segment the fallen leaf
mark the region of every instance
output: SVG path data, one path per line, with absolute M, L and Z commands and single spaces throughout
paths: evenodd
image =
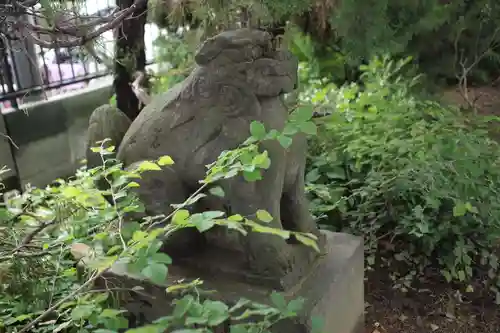
M 430 327 L 433 332 L 439 329 L 439 326 L 438 326 L 434 324 L 430 324 Z

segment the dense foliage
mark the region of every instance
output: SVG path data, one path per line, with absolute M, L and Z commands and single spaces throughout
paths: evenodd
M 174 32 L 180 27 L 188 26 L 197 31 L 198 40 L 217 31 L 242 25 L 274 30 L 294 25 L 310 36 L 314 46 L 315 58 L 327 60 L 323 65 L 323 76 L 341 76 L 336 79 L 345 79 L 345 72 L 356 72 L 359 64 L 365 64 L 374 56 L 413 56 L 414 62 L 429 79 L 428 83 L 457 82 L 467 77 L 469 82 L 488 83 L 500 77 L 500 58 L 499 54 L 500 32 L 500 2 L 492 0 L 472 1 L 468 0 L 448 1 L 414 0 L 405 3 L 397 0 L 345 1 L 319 0 L 313 1 L 296 0 L 290 1 L 275 0 L 269 1 L 244 0 L 232 1 L 208 1 L 192 0 L 186 1 L 150 0 L 151 19 Z M 339 61 L 345 62 L 346 67 L 339 71 Z M 333 67 L 327 62 L 333 62 Z
M 465 116 L 460 110 L 423 97 L 422 82 L 453 81 L 466 89 L 469 82 L 488 83 L 499 77 L 500 10 L 498 1 L 439 1 L 417 0 L 405 3 L 389 0 L 363 2 L 307 1 L 235 1 L 225 4 L 219 1 L 182 1 L 150 0 L 152 20 L 169 28 L 172 33 L 157 38 L 158 61 L 169 64 L 167 70 L 155 78 L 153 93 L 163 92 L 186 76 L 193 64 L 193 51 L 200 40 L 220 29 L 242 24 L 267 28 L 285 26 L 283 40 L 300 60 L 300 90 L 285 99 L 296 110 L 283 134 L 267 131 L 260 123 L 252 123 L 252 138 L 211 165 L 199 191 L 167 217 L 148 217 L 140 221 L 124 223 L 126 214 L 141 211 L 142 206 L 131 190 L 138 185 L 134 180 L 143 172 L 154 172 L 173 163 L 168 156 L 145 162 L 132 171 L 123 171 L 119 162 L 91 170 L 80 169 L 72 180 L 59 180 L 44 189 L 29 188 L 23 193 L 8 199 L 0 211 L 0 252 L 0 332 L 114 332 L 132 326 L 127 315 L 115 301 L 113 290 L 90 291 L 95 281 L 117 261 L 127 261 L 130 269 L 157 283 L 165 282 L 171 261 L 168 255 L 159 252 L 159 237 L 185 227 L 194 227 L 204 232 L 215 225 L 227 226 L 243 232 L 272 232 L 286 238 L 290 233 L 272 230 L 264 225 L 269 219 L 267 212 L 258 211 L 254 217 L 226 216 L 224 212 L 208 212 L 192 215 L 184 208 L 205 195 L 224 195 L 220 188 L 211 186 L 218 179 L 243 173 L 250 182 L 259 179 L 260 171 L 272 163 L 256 144 L 259 140 L 278 139 L 286 148 L 290 143 L 289 135 L 299 130 L 310 135 L 309 165 L 306 177 L 312 212 L 322 227 L 335 230 L 345 230 L 365 237 L 368 269 L 379 264 L 405 263 L 411 276 L 425 273 L 427 268 L 437 268 L 444 279 L 466 286 L 477 277 L 492 290 L 500 303 L 500 284 L 497 255 L 500 232 L 500 202 L 496 193 L 500 180 L 500 149 L 482 118 Z M 230 318 L 234 324 L 230 332 L 266 332 L 274 321 L 296 315 L 302 300 L 286 303 L 281 295 L 273 293 L 270 307 L 243 300 L 235 307 L 195 296 L 201 287 L 196 280 L 193 284 L 169 286 L 174 300 L 174 313 L 153 324 L 127 332 L 156 332 L 169 327 L 184 328 L 186 332 L 208 332 Z M 91 260 L 85 269 L 77 269 L 74 254 L 80 247 Z M 109 190 L 98 189 L 95 184 L 103 176 L 110 182 Z M 166 228 L 150 228 L 160 222 L 171 222 Z M 246 322 L 249 315 L 258 315 L 261 320 Z M 314 238 L 300 238 L 313 247 Z M 101 147 L 95 150 L 104 155 L 111 152 Z M 309 120 L 314 112 L 317 127 Z
M 380 244 L 390 247 L 397 260 L 405 261 L 418 271 L 430 266 L 439 267 L 446 280 L 469 281 L 478 274 L 477 268 L 482 266 L 488 269 L 489 277 L 496 283 L 498 268 L 496 248 L 500 234 L 500 202 L 497 195 L 497 189 L 500 182 L 500 148 L 498 143 L 490 138 L 486 127 L 479 118 L 469 119 L 454 108 L 421 98 L 414 90 L 418 80 L 400 76 L 400 70 L 409 60 L 394 62 L 384 58 L 376 58 L 367 66 L 362 66 L 361 84 L 351 83 L 338 87 L 332 84 L 318 84 L 302 92 L 303 103 L 308 103 L 322 111 L 328 110 L 332 114 L 319 119 L 319 134 L 313 141 L 310 153 L 310 168 L 307 176 L 309 192 L 313 198 L 313 208 L 321 223 L 337 229 L 346 229 L 363 235 L 367 243 L 368 265 L 373 265 Z
M 176 204 L 172 213 L 167 216 L 147 216 L 140 218 L 135 216 L 144 212 L 143 206 L 132 190 L 140 185 L 135 181 L 145 172 L 159 172 L 175 162 L 166 155 L 154 161 L 145 161 L 131 169 L 124 171 L 120 162 L 106 157 L 113 153 L 114 147 L 108 147 L 105 140 L 92 150 L 100 154 L 104 165 L 90 170 L 82 167 L 71 180 L 58 180 L 44 189 L 28 188 L 24 193 L 10 196 L 0 207 L 0 332 L 83 332 L 106 333 L 124 331 L 132 333 L 163 332 L 167 329 L 173 332 L 209 332 L 230 320 L 232 333 L 266 333 L 275 322 L 297 315 L 304 300 L 298 299 L 286 302 L 283 295 L 276 293 L 271 294 L 270 306 L 256 303 L 244 299 L 232 306 L 200 296 L 201 281 L 183 282 L 167 280 L 171 258 L 159 250 L 171 234 L 183 228 L 197 228 L 201 233 L 215 226 L 224 226 L 245 234 L 249 232 L 271 233 L 278 237 L 289 238 L 292 233 L 296 239 L 317 250 L 314 235 L 275 229 L 265 225 L 273 219 L 267 211 L 259 210 L 252 216 L 228 215 L 220 210 L 191 214 L 187 208 L 202 198 L 211 195 L 224 196 L 224 191 L 216 185 L 217 180 L 231 178 L 241 174 L 249 181 L 259 181 L 262 170 L 267 169 L 271 162 L 266 151 L 259 151 L 258 143 L 264 140 L 278 140 L 286 148 L 291 142 L 290 133 L 268 132 L 261 123 L 253 122 L 250 129 L 252 136 L 236 149 L 222 153 L 219 159 L 207 167 L 206 178 L 200 181 L 200 188 L 181 204 Z M 153 283 L 164 285 L 173 300 L 173 312 L 152 323 L 135 322 L 117 301 L 119 292 L 139 293 L 144 289 L 139 286 L 126 290 L 109 284 L 103 289 L 96 288 L 98 282 L 117 265 L 125 267 L 127 271 Z M 314 126 L 306 109 L 299 109 L 293 123 L 294 128 Z M 104 177 L 110 187 L 105 190 L 96 187 L 97 181 Z

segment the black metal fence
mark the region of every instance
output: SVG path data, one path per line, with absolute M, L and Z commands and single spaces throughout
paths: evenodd
M 9 107 L 17 108 L 19 104 L 31 101 L 45 99 L 52 95 L 61 93 L 67 90 L 79 89 L 88 85 L 90 81 L 109 75 L 109 71 L 103 63 L 99 63 L 82 48 L 72 48 L 46 49 L 34 44 L 32 40 L 28 38 L 13 41 L 0 38 L 0 110 Z M 61 2 L 67 11 L 87 16 L 106 16 L 114 6 L 114 0 L 88 0 L 82 1 L 73 0 Z M 99 50 L 103 50 L 107 55 L 112 57 L 113 51 L 113 34 L 111 30 L 98 40 Z M 22 18 L 38 25 L 44 25 L 40 18 L 32 16 Z
M 47 99 L 52 96 L 61 94 L 68 90 L 77 90 L 91 84 L 93 80 L 97 80 L 111 74 L 109 69 L 102 63 L 98 63 L 93 56 L 88 56 L 88 51 L 81 48 L 71 48 L 47 49 L 34 44 L 31 39 L 25 38 L 13 41 L 0 37 L 0 117 L 4 119 L 5 130 L 0 131 L 0 139 L 6 139 L 9 144 L 13 165 L 14 175 L 1 181 L 9 189 L 20 189 L 20 181 L 15 152 L 17 148 L 14 143 L 7 139 L 10 135 L 8 123 L 5 119 L 5 109 L 18 109 L 21 104 Z M 115 6 L 115 0 L 58 0 L 71 12 L 76 12 L 85 16 L 107 16 Z M 97 40 L 98 48 L 93 51 L 104 51 L 108 58 L 112 59 L 114 52 L 113 31 L 108 31 Z M 151 42 L 159 31 L 150 30 L 145 36 L 146 50 L 153 46 Z M 39 18 L 32 16 L 22 18 L 34 24 L 43 25 Z M 150 55 L 148 64 L 152 63 Z

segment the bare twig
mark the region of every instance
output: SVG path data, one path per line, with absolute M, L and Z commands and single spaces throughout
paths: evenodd
M 19 149 L 19 148 L 12 139 L 11 137 L 5 134 L 0 132 L 0 136 L 1 136 L 7 139 L 12 145 L 13 146 L 17 149 Z
M 45 251 L 33 252 L 29 252 L 25 253 L 23 252 L 19 252 L 15 254 L 11 254 L 4 257 L 0 257 L 0 263 L 3 262 L 11 260 L 15 258 L 38 258 L 42 257 L 56 254 L 60 250 L 43 250 Z
M 56 303 L 50 307 L 41 314 L 35 319 L 23 327 L 18 333 L 25 333 L 30 331 L 32 327 L 42 320 L 48 315 L 58 308 L 59 306 L 81 293 L 81 292 L 92 284 L 106 272 L 107 272 L 107 268 L 95 274 L 88 280 L 78 288 L 66 296 L 61 299 Z
M 465 29 L 465 28 L 460 29 L 454 41 L 454 47 L 455 53 L 454 66 L 460 94 L 467 104 L 475 111 L 477 111 L 475 105 L 480 96 L 476 96 L 472 101 L 469 97 L 468 78 L 471 71 L 485 58 L 489 51 L 495 47 L 495 41 L 500 30 L 498 26 L 494 31 L 484 50 L 480 51 L 479 48 L 479 35 L 476 41 L 476 52 L 472 61 L 469 64 L 469 60 L 464 55 L 463 50 L 459 50 L 459 46 L 458 46 L 460 38 Z M 460 66 L 460 70 L 456 69 L 458 64 Z
M 16 19 L 18 16 L 35 14 L 28 11 L 29 7 L 33 6 L 39 1 L 31 0 L 30 1 L 14 2 L 13 9 L 7 10 L 4 4 L 4 11 L 9 18 L 4 22 L 2 22 L 2 34 L 6 36 L 10 26 L 21 36 L 28 36 L 32 39 L 34 43 L 46 48 L 72 47 L 84 45 L 99 36 L 106 31 L 116 28 L 126 19 L 132 16 L 136 10 L 144 5 L 147 0 L 135 0 L 133 4 L 129 7 L 120 11 L 116 9 L 110 14 L 104 17 L 87 16 L 75 17 L 61 22 L 57 22 L 51 27 L 45 27 L 30 23 L 25 20 Z M 41 35 L 49 36 L 51 40 L 45 40 Z
M 53 225 L 56 221 L 57 220 L 43 221 L 37 216 L 31 213 L 27 212 L 24 212 L 20 215 L 25 215 L 33 218 L 39 222 L 39 225 L 29 233 L 25 236 L 20 245 L 18 246 L 13 250 L 12 249 L 11 255 L 13 255 L 20 251 L 23 248 L 32 241 L 35 236 L 41 232 L 46 228 L 49 226 Z
M 131 86 L 132 90 L 141 104 L 145 105 L 149 104 L 151 100 L 151 96 L 149 95 L 145 86 L 145 84 L 147 81 L 147 77 L 146 73 L 145 73 L 141 71 L 135 73 L 135 79 L 132 83 Z

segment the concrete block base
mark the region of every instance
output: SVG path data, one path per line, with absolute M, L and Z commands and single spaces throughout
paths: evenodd
M 317 260 L 308 273 L 301 281 L 291 288 L 281 291 L 289 301 L 302 296 L 305 300 L 304 308 L 298 317 L 278 323 L 273 329 L 273 333 L 311 333 L 312 318 L 319 317 L 323 323 L 322 333 L 361 333 L 364 329 L 364 263 L 363 242 L 361 238 L 346 234 L 325 232 L 326 240 L 326 250 L 324 255 Z M 212 268 L 204 272 L 191 267 L 171 267 L 169 275 L 170 282 L 182 279 L 189 281 L 198 278 L 204 281 L 201 289 L 214 291 L 208 295 L 212 299 L 217 299 L 233 305 L 241 298 L 246 298 L 256 302 L 269 304 L 269 296 L 273 290 L 253 281 L 236 278 L 230 274 L 214 274 L 214 269 L 224 271 L 225 262 L 216 262 L 214 258 L 222 258 L 215 253 L 205 253 L 199 260 Z M 106 277 L 108 285 L 111 278 L 118 279 L 121 286 L 130 288 L 139 285 L 144 289 L 144 293 L 131 295 L 126 301 L 125 306 L 141 324 L 151 322 L 155 319 L 170 314 L 172 296 L 167 296 L 164 286 L 157 286 L 146 283 L 139 277 L 135 277 L 125 273 L 124 266 L 116 265 L 111 275 Z M 225 256 L 229 258 L 226 251 Z

